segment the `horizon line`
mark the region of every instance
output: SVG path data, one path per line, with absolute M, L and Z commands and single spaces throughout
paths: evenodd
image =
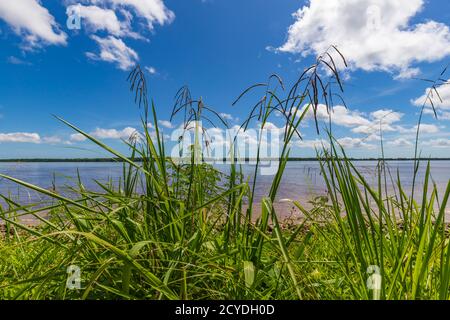
M 121 159 L 116 157 L 107 158 L 106 156 L 102 158 L 8 158 L 0 159 L 0 163 L 15 162 L 23 162 L 27 163 L 36 162 L 87 162 L 125 162 Z M 426 160 L 435 161 L 450 161 L 450 157 L 421 157 L 417 158 L 411 157 L 387 157 L 389 158 L 375 157 L 360 158 L 350 157 L 339 157 L 339 159 L 346 159 L 354 161 L 378 161 L 382 160 L 389 161 L 410 161 L 417 160 L 428 161 Z M 291 157 L 286 160 L 289 161 L 317 161 L 320 159 L 326 159 L 326 157 Z M 231 158 L 203 158 L 203 162 L 213 162 L 222 163 L 231 162 Z M 256 162 L 257 158 L 235 158 L 234 161 Z M 260 161 L 280 161 L 280 158 L 261 158 Z M 190 156 L 189 158 L 171 158 L 178 161 L 181 160 L 191 160 Z M 133 158 L 135 159 L 128 158 L 128 159 L 140 162 L 143 158 Z

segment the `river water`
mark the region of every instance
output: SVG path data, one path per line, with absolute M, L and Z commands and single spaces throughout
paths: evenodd
M 70 194 L 65 187 L 77 184 L 77 170 L 85 187 L 90 190 L 101 190 L 94 180 L 105 182 L 109 180 L 117 182 L 122 174 L 122 163 L 72 162 L 31 163 L 24 162 L 20 163 L 0 163 L 0 173 L 2 173 L 44 188 L 52 189 L 53 183 L 61 193 Z M 287 165 L 278 193 L 277 202 L 284 203 L 288 199 L 306 202 L 316 195 L 322 195 L 326 193 L 326 187 L 320 172 L 319 162 L 313 161 L 290 161 Z M 36 203 L 46 198 L 41 195 L 4 179 L 0 179 L 0 194 L 8 195 L 22 204 Z M 395 178 L 398 171 L 403 188 L 408 191 L 412 189 L 413 161 L 388 161 L 387 165 Z M 431 176 L 438 189 L 441 197 L 450 178 L 450 161 L 431 161 Z M 376 184 L 377 161 L 354 161 L 354 164 L 370 183 Z M 273 178 L 272 174 L 262 175 L 259 171 L 255 193 L 255 203 L 268 194 Z M 426 167 L 426 162 L 422 162 L 416 184 L 418 191 L 423 185 L 423 179 Z M 243 169 L 245 176 L 252 178 L 255 166 L 250 164 L 244 164 Z M 228 169 L 228 165 L 219 164 L 215 167 L 226 173 Z M 262 167 L 267 167 L 267 163 Z

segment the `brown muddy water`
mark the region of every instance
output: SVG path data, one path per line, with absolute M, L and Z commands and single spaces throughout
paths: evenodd
M 97 191 L 102 191 L 95 181 L 117 183 L 122 173 L 122 163 L 97 163 L 81 162 L 59 163 L 55 162 L 49 163 L 9 163 L 0 163 L 0 172 L 35 185 L 48 189 L 56 188 L 60 193 L 70 197 L 71 193 L 69 187 L 77 184 L 77 170 L 79 171 L 82 181 L 86 189 Z M 307 208 L 311 207 L 309 201 L 317 196 L 326 195 L 326 187 L 320 171 L 319 163 L 315 161 L 290 161 L 287 165 L 277 196 L 275 207 L 281 216 L 298 216 L 299 214 L 290 201 L 293 200 L 298 201 Z M 4 179 L 0 179 L 0 193 L 13 199 L 22 204 L 35 204 L 39 202 L 50 202 L 48 198 Z M 388 161 L 387 164 L 394 178 L 398 171 L 403 188 L 409 192 L 412 188 L 413 166 L 413 161 Z M 437 161 L 431 161 L 431 176 L 442 197 L 450 177 L 450 161 Z M 258 172 L 254 203 L 255 211 L 259 211 L 261 198 L 268 195 L 273 178 L 272 174 L 263 175 Z M 353 163 L 372 185 L 376 186 L 377 161 L 354 161 Z M 423 179 L 426 167 L 426 162 L 422 162 L 416 183 L 416 190 L 420 191 L 423 186 Z M 243 164 L 244 176 L 253 179 L 255 165 L 249 164 Z M 226 174 L 229 166 L 223 164 L 216 164 L 215 167 Z M 450 219 L 450 208 L 446 208 L 447 219 Z M 388 182 L 388 192 L 395 192 Z M 275 163 L 263 163 L 262 167 L 267 167 Z M 420 200 L 421 192 L 417 192 L 417 200 Z

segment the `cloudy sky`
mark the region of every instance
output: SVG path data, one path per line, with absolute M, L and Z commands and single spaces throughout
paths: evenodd
M 126 81 L 129 71 L 138 63 L 146 70 L 150 93 L 157 107 L 160 124 L 169 138 L 182 119 L 168 122 L 177 89 L 188 84 L 194 97 L 200 97 L 224 116 L 231 126 L 239 125 L 256 102 L 249 97 L 237 105 L 230 104 L 249 85 L 265 81 L 270 74 L 275 73 L 282 77 L 286 85 L 292 84 L 306 67 L 314 62 L 313 58 L 335 44 L 348 60 L 348 68 L 343 71 L 346 107 L 336 104 L 332 113 L 333 130 L 342 145 L 355 157 L 380 156 L 380 127 L 388 157 L 413 157 L 413 144 L 420 110 L 431 82 L 418 79 L 450 79 L 450 71 L 440 74 L 450 61 L 450 2 L 446 0 L 316 0 L 304 1 L 282 0 L 46 0 L 0 0 L 0 158 L 64 157 L 96 157 L 105 155 L 52 116 L 60 116 L 116 148 L 127 150 L 120 143 L 139 129 L 140 110 L 134 105 Z M 434 94 L 434 104 L 439 119 L 434 118 L 430 105 L 426 105 L 421 132 L 420 148 L 423 156 L 450 157 L 450 85 L 443 85 L 438 88 L 440 99 Z M 308 117 L 301 129 L 304 141 L 295 141 L 293 156 L 312 156 L 325 135 L 317 135 L 313 121 Z M 326 108 L 320 105 L 317 118 L 328 120 Z M 281 127 L 282 116 L 271 119 L 272 127 Z

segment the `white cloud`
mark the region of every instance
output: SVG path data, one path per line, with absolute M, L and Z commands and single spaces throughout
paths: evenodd
M 413 145 L 410 141 L 403 138 L 397 138 L 399 139 L 392 140 L 387 142 L 387 145 L 393 147 L 408 147 Z
M 175 17 L 174 13 L 166 7 L 162 0 L 66 0 L 67 7 L 66 9 L 67 13 L 78 12 L 81 18 L 81 24 L 92 39 L 96 41 L 100 47 L 100 54 L 96 54 L 92 52 L 85 53 L 89 58 L 114 63 L 122 70 L 127 70 L 134 66 L 139 57 L 136 51 L 126 45 L 121 38 L 128 37 L 141 40 L 148 41 L 145 37 L 145 32 L 153 31 L 155 24 L 164 25 L 172 22 Z M 146 69 L 152 74 L 156 74 L 156 69 L 150 67 Z M 107 33 L 106 37 L 103 33 L 100 37 L 99 32 Z M 140 31 L 144 31 L 141 35 Z
M 143 18 L 147 21 L 147 25 L 150 30 L 153 30 L 155 22 L 161 25 L 172 22 L 175 17 L 175 15 L 172 11 L 167 8 L 162 0 L 97 0 L 91 0 L 95 3 L 100 3 L 109 2 L 113 4 L 113 7 L 131 8 L 137 16 Z
M 392 110 L 390 109 L 382 109 L 371 113 L 371 117 L 372 117 L 374 121 L 390 124 L 400 121 L 403 116 L 403 114 Z
M 388 132 L 392 133 L 397 132 L 403 134 L 412 135 L 416 133 L 417 129 L 417 125 L 412 127 L 406 127 L 399 124 L 405 114 L 389 109 L 381 109 L 374 111 L 367 115 L 358 111 L 352 111 L 342 106 L 335 106 L 331 114 L 331 119 L 333 124 L 347 128 L 349 128 L 352 133 L 364 135 L 364 138 L 353 137 L 342 138 L 339 142 L 344 146 L 350 148 L 356 148 L 360 147 L 371 148 L 375 147 L 368 142 L 379 141 L 381 138 L 379 134 L 380 130 L 385 133 Z M 439 133 L 445 126 L 438 126 L 434 124 L 422 123 L 420 127 L 420 134 L 432 134 Z M 329 116 L 325 105 L 319 105 L 317 111 L 317 120 L 328 121 Z M 311 108 L 306 116 L 306 119 L 313 119 L 313 113 Z M 299 110 L 299 115 L 303 112 Z M 397 144 L 402 141 L 396 141 Z
M 329 114 L 325 105 L 319 105 L 316 114 L 318 120 L 328 122 L 331 115 L 331 120 L 334 125 L 350 128 L 353 133 L 365 135 L 364 140 L 367 142 L 380 140 L 379 132 L 392 132 L 398 131 L 404 133 L 410 133 L 414 131 L 415 128 L 407 129 L 397 124 L 403 118 L 404 114 L 390 109 L 380 109 L 370 113 L 368 115 L 357 110 L 350 110 L 343 106 L 335 106 Z M 422 133 L 430 133 L 435 132 L 435 127 L 437 126 L 425 124 L 421 130 Z M 312 108 L 310 108 L 305 118 L 305 119 L 312 120 L 314 116 Z M 299 117 L 302 113 L 306 106 L 304 106 L 298 113 Z
M 2 0 L 0 3 L 0 19 L 4 20 L 14 31 L 18 35 L 23 36 L 25 41 L 24 48 L 29 49 L 45 44 L 62 45 L 66 45 L 67 35 L 61 31 L 55 19 L 41 3 L 39 0 L 15 0 L 11 1 Z
M 321 147 L 329 148 L 330 144 L 328 141 L 321 139 L 316 139 L 314 140 L 300 140 L 296 141 L 295 145 L 301 148 L 305 148 L 318 149 L 323 148 Z
M 157 71 L 154 67 L 150 66 L 146 66 L 145 68 L 148 72 L 149 74 L 153 75 L 157 74 Z
M 94 32 L 101 30 L 106 31 L 113 35 L 120 36 L 126 34 L 128 29 L 127 25 L 123 22 L 119 21 L 114 10 L 101 8 L 96 6 L 84 6 L 80 4 L 68 6 L 66 10 L 67 14 L 77 12 L 82 20 L 83 24 L 83 27 L 89 28 L 89 31 Z
M 371 133 L 369 134 L 367 134 L 364 138 L 365 141 L 370 142 L 375 141 L 379 141 L 381 140 L 381 136 L 377 134 Z
M 273 123 L 271 122 L 266 122 L 264 125 L 263 131 L 268 130 L 266 131 L 272 132 L 276 132 L 281 133 L 284 129 L 284 127 L 279 127 Z M 261 125 L 260 126 L 261 128 Z
M 0 143 L 7 142 L 32 143 L 40 143 L 41 141 L 40 135 L 36 133 L 17 132 L 15 133 L 0 133 Z
M 336 106 L 333 108 L 332 115 L 331 113 L 333 123 L 343 126 L 348 127 L 352 127 L 356 125 L 360 125 L 367 124 L 368 120 L 361 115 L 358 111 L 351 111 L 343 106 Z
M 423 134 L 430 134 L 437 133 L 439 132 L 441 128 L 433 124 L 429 124 L 423 123 L 420 126 L 420 133 Z M 409 128 L 397 127 L 398 132 L 402 133 L 406 133 L 415 134 L 417 131 L 418 125 L 416 125 L 411 128 Z
M 345 137 L 337 140 L 340 145 L 344 148 L 353 149 L 361 148 L 366 149 L 374 149 L 375 147 L 374 145 L 366 143 L 364 139 L 358 138 L 349 137 Z
M 431 93 L 430 98 L 432 99 L 434 107 L 438 111 L 446 110 L 450 110 L 450 79 L 447 83 L 437 87 L 436 89 L 439 94 L 439 98 L 433 90 Z M 430 113 L 434 113 L 431 110 L 432 107 L 430 103 L 427 99 L 427 96 L 430 91 L 430 88 L 427 88 L 424 94 L 416 99 L 412 100 L 413 105 L 421 107 L 425 103 Z
M 133 15 L 146 21 L 147 27 L 149 30 L 153 30 L 155 24 L 163 25 L 171 22 L 175 19 L 175 14 L 167 8 L 162 0 L 69 0 L 68 2 L 72 4 L 84 3 L 106 9 L 110 9 L 121 13 L 129 21 L 133 19 Z
M 65 0 L 67 16 L 76 12 L 81 17 L 81 26 L 100 47 L 100 53 L 86 52 L 87 58 L 104 61 L 116 64 L 121 70 L 128 70 L 135 65 L 139 58 L 137 52 L 125 44 L 122 38 L 127 37 L 148 41 L 145 37 L 138 32 L 133 30 L 133 27 L 142 26 L 143 21 L 145 26 L 138 29 L 153 31 L 155 25 L 164 25 L 172 22 L 175 17 L 174 13 L 165 6 L 163 0 Z M 56 44 L 65 45 L 67 41 L 67 35 L 60 28 L 55 19 L 44 6 L 41 0 L 0 0 L 0 20 L 4 20 L 19 35 L 24 38 L 23 49 L 32 49 L 47 44 Z M 152 74 L 157 73 L 153 67 L 149 67 L 148 71 Z M 11 63 L 19 62 L 16 58 Z
M 421 124 L 420 127 L 420 133 L 426 134 L 437 133 L 441 130 L 440 129 L 438 126 L 431 124 Z M 414 132 L 416 132 L 418 127 L 417 124 L 414 128 Z
M 423 143 L 424 145 L 439 148 L 449 148 L 450 146 L 450 139 L 445 139 L 442 138 L 438 139 L 430 140 L 428 141 Z
M 16 132 L 12 133 L 0 133 L 0 143 L 27 143 L 42 144 L 40 143 L 54 144 L 61 143 L 62 139 L 57 136 L 49 136 L 41 137 L 38 133 L 22 132 Z
M 442 120 L 450 120 L 450 112 L 441 112 L 439 116 L 439 119 Z
M 225 113 L 219 113 L 220 117 L 225 120 L 234 121 L 239 121 L 239 118 L 234 118 L 231 114 Z
M 395 131 L 402 127 L 397 126 L 393 126 L 394 123 L 399 122 L 402 118 L 404 114 L 388 109 L 383 109 L 372 112 L 369 117 L 370 119 L 368 124 L 361 125 L 356 127 L 352 129 L 352 132 L 357 133 L 363 134 L 370 135 L 376 134 L 380 132 L 380 128 L 382 132 L 391 131 Z
M 87 140 L 87 138 L 83 135 L 81 133 L 77 133 L 75 134 L 71 134 L 70 137 L 70 141 L 77 142 L 81 142 Z
M 305 56 L 312 54 L 317 55 L 324 52 L 331 45 L 336 45 L 348 61 L 351 69 L 362 69 L 368 71 L 381 71 L 394 72 L 397 78 L 411 77 L 417 75 L 419 70 L 413 67 L 414 63 L 438 61 L 450 54 L 450 28 L 445 24 L 430 20 L 414 24 L 410 22 L 423 8 L 424 0 L 331 0 L 327 1 L 319 0 L 310 0 L 308 4 L 304 6 L 293 15 L 297 21 L 289 27 L 287 41 L 278 50 L 284 52 L 299 53 Z
M 138 132 L 135 128 L 129 127 L 127 127 L 122 130 L 110 129 L 106 129 L 98 128 L 93 132 L 91 134 L 93 137 L 101 139 L 128 139 L 133 136 L 138 134 Z
M 170 128 L 168 129 L 174 128 L 173 124 L 169 121 L 165 120 L 159 120 L 158 123 L 162 126 L 166 128 Z
M 410 67 L 412 68 L 400 70 L 398 74 L 394 77 L 395 80 L 408 79 L 418 76 L 421 72 L 419 68 L 414 68 Z
M 102 60 L 108 62 L 115 63 L 120 69 L 124 70 L 128 70 L 134 66 L 139 58 L 138 54 L 134 50 L 130 48 L 120 39 L 113 36 L 109 36 L 105 38 L 103 38 L 93 35 L 92 38 L 94 40 L 100 45 L 100 51 L 99 55 L 89 52 L 86 55 L 90 58 L 96 60 Z
M 93 131 L 88 134 L 94 138 L 101 139 L 122 139 L 127 140 L 134 137 L 140 136 L 139 132 L 135 128 L 127 127 L 121 130 L 113 129 L 97 128 Z M 85 136 L 79 133 L 75 133 L 70 136 L 70 141 L 75 142 L 82 142 L 88 139 Z
M 364 115 L 356 110 L 350 110 L 343 106 L 338 105 L 333 108 L 329 113 L 326 106 L 320 103 L 317 107 L 316 116 L 318 120 L 328 121 L 330 116 L 333 124 L 346 127 L 351 127 L 363 125 L 369 125 L 370 121 L 362 116 Z M 305 118 L 308 119 L 314 119 L 314 112 L 312 107 L 310 107 Z M 298 117 L 305 111 L 306 105 L 298 113 Z

